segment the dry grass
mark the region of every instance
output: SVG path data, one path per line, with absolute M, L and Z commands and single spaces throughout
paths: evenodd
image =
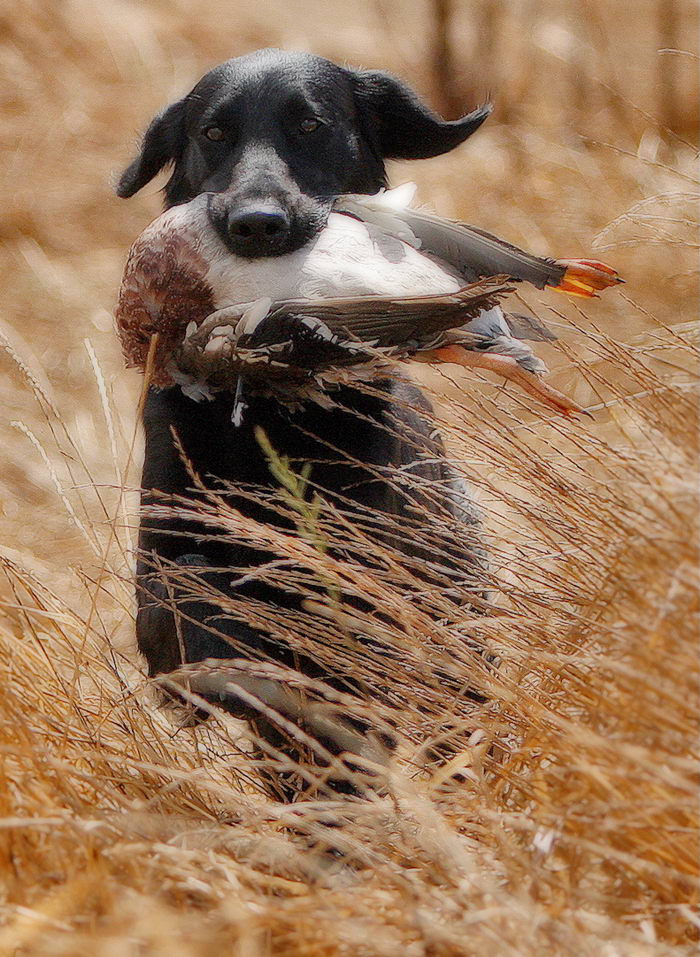
M 395 170 L 395 180 L 418 176 L 422 194 L 444 213 L 457 214 L 542 252 L 576 256 L 597 246 L 628 278 L 626 289 L 582 310 L 554 294 L 528 297 L 539 315 L 557 325 L 563 344 L 546 350 L 556 384 L 597 409 L 595 422 L 575 426 L 537 415 L 490 383 L 423 376 L 443 402 L 439 414 L 453 454 L 478 491 L 491 543 L 496 610 L 476 620 L 435 593 L 407 599 L 411 575 L 380 555 L 374 571 L 330 559 L 308 539 L 275 535 L 275 546 L 295 561 L 291 588 L 332 581 L 391 607 L 396 625 L 368 616 L 361 626 L 392 652 L 389 659 L 358 652 L 343 614 L 273 621 L 273 626 L 305 652 L 336 661 L 387 689 L 372 711 L 400 729 L 400 752 L 382 793 L 337 803 L 328 793 L 287 807 L 269 799 L 260 786 L 267 769 L 254 760 L 238 722 L 225 717 L 180 730 L 147 686 L 134 648 L 130 568 L 139 446 L 134 420 L 140 382 L 122 370 L 110 316 L 128 242 L 159 206 L 155 190 L 129 205 L 112 198 L 107 183 L 149 115 L 214 62 L 254 46 L 280 44 L 401 71 L 427 92 L 437 93 L 422 65 L 430 42 L 429 5 L 392 1 L 327 4 L 65 2 L 21 0 L 2 14 L 0 133 L 4 205 L 0 252 L 4 276 L 1 442 L 5 450 L 0 521 L 2 681 L 0 850 L 3 870 L 1 953 L 24 955 L 314 955 L 691 954 L 697 947 L 697 556 L 696 552 L 697 332 L 694 326 L 697 236 L 693 57 L 655 52 L 667 44 L 654 4 L 586 3 L 457 4 L 453 48 L 466 51 L 462 88 L 499 87 L 510 123 L 494 122 L 455 156 Z M 437 667 L 488 692 L 487 705 L 467 705 L 435 680 Z M 449 765 L 426 762 L 425 744 L 449 730 L 457 755 Z M 694 25 L 695 5 L 676 3 L 678 46 L 687 49 Z M 266 535 L 212 503 L 212 519 L 233 534 Z M 499 26 L 487 60 L 472 31 L 477 13 Z M 491 671 L 470 651 L 470 638 L 486 643 L 502 664 Z M 324 512 L 312 527 L 331 537 L 336 519 Z M 654 122 L 659 109 L 675 120 L 672 132 Z M 330 811 L 347 822 L 330 832 L 323 822 Z

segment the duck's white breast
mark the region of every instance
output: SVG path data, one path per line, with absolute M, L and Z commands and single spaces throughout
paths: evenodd
M 244 259 L 232 256 L 214 235 L 205 242 L 210 265 L 206 280 L 212 287 L 217 308 L 267 297 L 277 300 L 300 298 L 324 298 L 372 295 L 399 297 L 454 292 L 463 284 L 450 268 L 427 257 L 406 243 L 383 232 L 376 226 L 358 221 L 346 215 L 332 213 L 325 228 L 305 247 L 287 255 L 257 259 Z

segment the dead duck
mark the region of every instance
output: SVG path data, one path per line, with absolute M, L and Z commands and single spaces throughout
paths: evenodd
M 553 260 L 536 257 L 488 233 L 411 207 L 412 187 L 401 187 L 372 196 L 339 196 L 325 226 L 308 245 L 284 256 L 250 260 L 232 256 L 211 225 L 212 207 L 223 200 L 219 194 L 203 194 L 186 204 L 171 208 L 144 230 L 129 252 L 115 318 L 127 364 L 145 369 L 153 334 L 159 334 L 150 373 L 153 385 L 165 387 L 178 383 L 193 399 L 206 399 L 213 389 L 235 389 L 240 396 L 236 416 L 242 414 L 245 386 L 272 393 L 292 405 L 309 399 L 326 403 L 334 382 L 386 373 L 387 363 L 406 358 L 496 371 L 551 407 L 569 416 L 585 410 L 542 380 L 547 367 L 521 339 L 555 339 L 536 319 L 508 316 L 499 303 L 521 281 L 588 297 L 621 281 L 616 272 L 602 263 L 585 260 Z

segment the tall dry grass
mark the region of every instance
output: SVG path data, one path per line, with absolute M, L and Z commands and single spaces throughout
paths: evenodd
M 258 759 L 241 724 L 224 716 L 183 728 L 159 704 L 134 650 L 131 569 L 140 440 L 134 418 L 141 383 L 122 369 L 110 317 L 127 244 L 159 207 L 155 186 L 130 205 L 112 198 L 107 183 L 151 113 L 219 59 L 261 45 L 279 44 L 400 71 L 438 102 L 444 81 L 431 65 L 433 5 L 395 0 L 341 4 L 104 3 L 22 1 L 1 13 L 2 274 L 2 490 L 1 751 L 2 953 L 22 955 L 385 954 L 690 954 L 697 946 L 697 362 L 697 189 L 693 4 L 676 2 L 670 28 L 654 3 L 631 7 L 612 1 L 445 4 L 457 95 L 496 89 L 504 112 L 454 156 L 392 170 L 396 181 L 416 176 L 425 200 L 541 252 L 572 256 L 595 248 L 624 272 L 628 286 L 585 309 L 552 294 L 527 295 L 530 305 L 562 335 L 559 346 L 543 348 L 555 383 L 595 410 L 595 423 L 569 424 L 536 413 L 490 382 L 423 374 L 453 457 L 474 487 L 485 515 L 495 608 L 481 617 L 458 611 L 439 589 L 416 596 L 411 573 L 380 553 L 371 571 L 332 558 L 309 537 L 275 535 L 275 548 L 294 561 L 290 588 L 330 582 L 376 597 L 393 615 L 351 621 L 329 600 L 324 614 L 271 622 L 298 649 L 358 674 L 383 690 L 369 712 L 398 728 L 399 750 L 382 789 L 340 802 L 324 790 L 292 806 L 273 801 L 262 786 L 278 758 Z M 214 502 L 210 520 L 234 535 L 269 535 Z M 359 628 L 389 651 L 383 656 L 360 651 L 352 637 Z M 459 682 L 485 691 L 486 704 L 471 703 L 449 689 Z M 449 736 L 453 757 L 435 762 L 426 746 Z M 338 518 L 322 511 L 311 526 L 331 539 Z M 485 644 L 501 665 L 488 668 L 474 647 Z M 681 52 L 657 54 L 673 34 Z M 437 520 L 432 533 L 461 533 Z M 486 44 L 474 24 L 492 28 Z

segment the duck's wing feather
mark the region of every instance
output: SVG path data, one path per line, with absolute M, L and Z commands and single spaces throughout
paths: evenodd
M 407 241 L 414 237 L 414 245 L 422 251 L 447 263 L 469 282 L 487 276 L 506 275 L 514 279 L 528 282 L 541 289 L 548 285 L 557 286 L 564 278 L 567 268 L 551 259 L 538 257 L 481 229 L 456 221 L 445 219 L 422 209 L 389 207 L 384 203 L 371 197 L 345 195 L 337 198 L 335 209 L 372 224 Z
M 511 335 L 515 338 L 520 340 L 539 341 L 547 341 L 552 342 L 558 339 L 557 335 L 540 320 L 532 316 L 528 315 L 512 313 L 504 313 L 504 318 Z
M 463 326 L 497 305 L 513 288 L 504 276 L 493 277 L 473 283 L 454 293 L 435 295 L 397 298 L 371 296 L 322 300 L 289 300 L 273 308 L 270 314 L 267 335 L 273 334 L 275 316 L 278 320 L 294 317 L 300 320 L 311 317 L 322 322 L 335 334 L 384 348 L 407 346 L 433 339 L 435 335 L 446 330 Z
M 563 279 L 566 269 L 553 260 L 535 256 L 483 230 L 460 222 L 444 220 L 425 211 L 406 209 L 399 214 L 421 243 L 421 249 L 448 262 L 467 279 L 473 281 L 483 276 L 504 274 L 514 279 L 528 282 L 541 289 L 548 285 L 556 285 Z

